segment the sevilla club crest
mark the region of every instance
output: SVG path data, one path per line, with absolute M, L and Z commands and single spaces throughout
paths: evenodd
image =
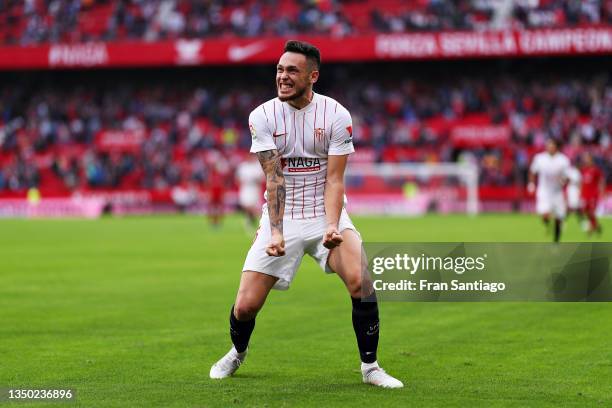
M 314 130 L 314 134 L 317 141 L 322 141 L 324 137 L 324 134 L 325 132 L 323 128 L 317 128 Z

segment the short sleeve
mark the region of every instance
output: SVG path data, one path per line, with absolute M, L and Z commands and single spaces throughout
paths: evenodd
M 352 120 L 350 114 L 347 109 L 339 105 L 337 110 L 335 119 L 332 126 L 332 134 L 328 154 L 331 155 L 344 155 L 354 153 Z
M 264 151 L 277 149 L 273 139 L 273 136 L 269 128 L 263 104 L 251 112 L 249 116 L 249 128 L 252 140 L 250 152 L 253 153 Z

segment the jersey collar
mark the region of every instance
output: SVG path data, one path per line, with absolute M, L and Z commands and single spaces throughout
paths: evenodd
M 284 103 L 291 111 L 298 112 L 307 112 L 311 110 L 315 105 L 319 96 L 318 95 L 318 94 L 313 91 L 313 95 L 312 99 L 309 104 L 302 108 L 301 109 L 297 109 L 287 102 L 281 102 Z

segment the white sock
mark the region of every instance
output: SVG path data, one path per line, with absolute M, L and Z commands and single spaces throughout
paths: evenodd
M 374 368 L 379 368 L 378 362 L 376 361 L 372 363 L 361 363 L 361 370 L 362 372 L 366 372 Z

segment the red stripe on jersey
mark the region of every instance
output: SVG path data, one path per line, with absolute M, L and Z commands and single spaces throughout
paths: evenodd
M 294 214 L 295 198 L 295 182 L 292 182 L 292 204 L 291 213 L 292 219 L 294 218 Z
M 274 134 L 278 133 L 277 132 L 277 122 L 276 113 L 275 100 L 273 100 L 274 114 L 275 123 L 275 127 Z
M 316 182 L 315 186 L 315 190 L 316 192 L 317 188 L 319 185 L 323 187 L 323 193 L 325 189 L 326 179 L 324 176 L 319 184 L 319 182 Z M 323 208 L 323 215 L 327 214 L 326 213 L 324 205 Z
M 326 129 L 326 101 L 327 101 L 325 98 L 324 103 L 324 120 L 323 118 L 324 123 L 323 128 Z
M 302 218 L 304 218 L 304 212 L 305 198 L 305 194 L 306 178 L 304 178 L 303 190 L 302 197 Z
M 316 155 L 316 138 L 315 134 L 316 128 L 317 108 L 317 103 L 315 103 L 314 123 L 313 128 L 313 149 Z
M 306 113 L 304 113 L 303 116 L 303 127 L 302 131 L 303 145 L 304 152 L 306 151 L 305 146 L 304 137 L 305 131 L 304 133 L 305 119 Z
M 326 128 L 326 105 L 327 99 L 325 99 L 324 102 L 324 118 L 323 120 L 324 124 L 323 126 L 324 132 L 325 134 Z M 326 149 L 327 141 L 325 137 L 323 135 L 323 148 Z
M 284 144 L 283 149 L 285 149 L 287 142 L 286 138 L 287 138 L 286 120 L 285 117 L 284 105 L 282 103 L 281 105 L 282 110 L 283 114 L 284 130 L 285 135 L 284 136 Z
M 264 112 L 265 118 L 266 116 L 266 120 L 268 123 L 268 119 L 267 114 L 265 108 L 265 107 L 263 104 L 261 105 Z
M 294 139 L 294 143 L 296 143 L 297 139 L 297 132 L 295 126 L 296 119 L 295 114 L 295 110 L 293 113 L 293 127 Z
M 276 138 L 277 130 L 277 120 L 276 115 L 275 100 L 273 100 L 273 110 L 275 122 L 275 126 L 273 134 L 273 140 L 277 150 L 280 150 L 279 145 L 277 142 Z
M 317 187 L 318 177 L 315 178 L 314 189 L 314 195 L 313 193 L 314 205 L 313 207 L 314 211 L 314 217 L 316 217 L 316 195 Z

